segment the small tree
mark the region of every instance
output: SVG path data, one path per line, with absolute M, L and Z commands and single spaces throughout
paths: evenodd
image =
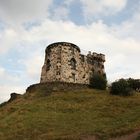
M 104 75 L 96 73 L 92 75 L 90 79 L 90 87 L 97 89 L 105 90 L 107 85 L 106 75 L 104 73 Z
M 129 84 L 127 80 L 123 79 L 119 79 L 119 80 L 112 83 L 110 93 L 114 95 L 120 95 L 127 96 L 132 94 L 132 89 Z
M 131 88 L 134 90 L 140 89 L 140 79 L 134 79 L 130 78 L 127 80 Z

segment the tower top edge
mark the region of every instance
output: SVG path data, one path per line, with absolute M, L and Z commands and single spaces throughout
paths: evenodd
M 46 48 L 46 52 L 49 48 L 50 49 L 54 47 L 57 47 L 59 45 L 66 46 L 70 46 L 75 48 L 80 52 L 81 51 L 79 47 L 76 45 L 72 43 L 68 42 L 56 42 L 49 44 Z

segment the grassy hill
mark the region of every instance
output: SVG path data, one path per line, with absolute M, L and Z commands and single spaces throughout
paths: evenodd
M 109 95 L 108 91 L 104 91 L 89 89 L 80 89 L 82 90 L 66 91 L 62 91 L 60 92 L 56 91 L 49 95 L 44 95 L 42 90 L 37 90 L 31 93 L 26 93 L 21 97 L 1 107 L 0 108 L 0 140 L 72 140 L 85 139 L 90 136 L 96 136 L 102 139 L 107 139 L 110 137 L 121 135 L 132 132 L 140 128 L 140 94 L 128 97 L 122 97 Z

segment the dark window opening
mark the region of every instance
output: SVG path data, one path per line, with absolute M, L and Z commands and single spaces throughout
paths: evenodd
M 47 63 L 46 71 L 50 70 L 51 64 L 50 65 L 50 60 L 48 58 Z
M 56 75 L 60 75 L 60 74 L 59 70 L 56 74 Z
M 57 71 L 59 68 L 59 66 L 56 66 Z
M 95 73 L 95 71 L 93 67 L 92 69 L 92 73 Z
M 75 75 L 76 74 L 72 73 L 72 78 L 75 83 Z
M 83 76 L 83 80 L 85 77 L 85 73 Z
M 104 69 L 104 65 L 101 65 L 101 68 Z
M 75 70 L 76 70 L 76 61 L 73 57 L 70 62 L 71 64 L 71 68 Z
M 101 74 L 101 71 L 98 71 L 98 74 Z

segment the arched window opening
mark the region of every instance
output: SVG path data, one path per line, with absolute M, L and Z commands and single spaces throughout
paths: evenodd
M 49 71 L 51 66 L 50 61 L 48 58 L 47 63 L 46 71 Z
M 71 68 L 75 70 L 76 70 L 76 61 L 73 57 L 70 62 L 71 64 Z

